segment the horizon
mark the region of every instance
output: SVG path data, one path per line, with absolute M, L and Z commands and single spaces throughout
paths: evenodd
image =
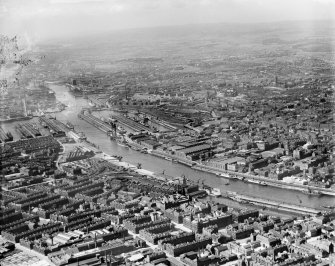
M 254 25 L 293 22 L 312 22 L 325 21 L 334 26 L 335 0 L 305 0 L 285 1 L 273 0 L 268 1 L 262 0 L 195 0 L 191 1 L 185 0 L 164 0 L 160 1 L 148 0 L 135 1 L 131 0 L 122 1 L 118 0 L 51 0 L 47 1 L 39 0 L 26 1 L 20 0 L 1 0 L 0 5 L 0 30 L 4 35 L 13 36 L 22 36 L 34 43 L 60 39 L 68 39 L 122 31 L 177 27 L 197 27 L 203 25 L 229 24 L 238 25 Z
M 205 35 L 210 33 L 211 30 L 217 29 L 222 31 L 229 30 L 226 28 L 214 28 L 220 26 L 226 27 L 231 26 L 238 27 L 239 33 L 244 34 L 253 33 L 251 32 L 259 30 L 263 27 L 269 29 L 274 26 L 278 29 L 282 29 L 289 24 L 290 30 L 295 29 L 300 31 L 299 26 L 304 26 L 306 30 L 310 30 L 314 33 L 317 31 L 308 26 L 320 24 L 329 26 L 324 30 L 333 31 L 333 35 L 329 35 L 329 37 L 335 40 L 334 36 L 335 36 L 335 19 L 311 19 L 307 20 L 284 20 L 273 22 L 224 22 L 202 23 L 183 24 L 173 25 L 164 25 L 141 27 L 118 29 L 110 29 L 105 31 L 101 31 L 79 34 L 71 37 L 65 36 L 50 37 L 50 38 L 36 40 L 31 38 L 27 35 L 8 35 L 0 34 L 9 38 L 17 37 L 22 44 L 43 45 L 49 45 L 51 41 L 55 44 L 59 44 L 59 42 L 75 43 L 84 39 L 96 38 L 95 41 L 99 40 L 103 37 L 110 37 L 116 35 L 126 35 L 132 34 L 136 35 L 141 34 L 154 34 L 156 31 L 163 30 L 159 33 L 164 35 L 164 31 L 173 30 L 184 30 L 188 28 L 193 27 L 194 32 L 204 31 L 204 27 L 210 31 L 204 33 Z M 238 34 L 236 27 L 234 30 L 230 29 L 230 34 L 234 33 Z M 303 25 L 303 23 L 307 23 L 309 25 Z M 258 26 L 253 29 L 252 26 Z

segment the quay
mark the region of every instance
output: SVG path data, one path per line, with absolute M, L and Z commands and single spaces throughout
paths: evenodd
M 313 214 L 313 215 L 317 214 L 321 212 L 321 210 L 316 209 L 297 205 L 278 202 L 247 195 L 240 194 L 233 192 L 227 192 L 227 197 L 233 200 L 240 202 L 245 202 L 255 204 L 255 205 L 273 208 L 280 210 L 293 212 L 301 214 Z
M 312 191 L 317 191 L 320 193 L 314 195 L 322 195 L 335 196 L 335 191 L 327 188 L 317 187 L 310 186 L 283 182 L 284 181 L 270 179 L 265 177 L 252 175 L 247 173 L 242 173 L 226 170 L 224 171 L 221 169 L 210 167 L 201 163 L 188 160 L 184 160 L 176 156 L 166 153 L 154 150 L 149 154 L 166 159 L 186 165 L 196 170 L 205 172 L 217 175 L 218 174 L 228 174 L 221 178 L 232 179 L 236 179 L 232 176 L 236 176 L 244 179 L 245 181 L 250 180 L 255 180 L 266 183 L 266 185 L 277 187 L 285 189 L 296 190 L 301 192 L 305 192 L 309 190 Z
M 37 127 L 34 125 L 30 123 L 20 123 L 17 128 L 24 132 L 28 137 L 28 138 L 41 136 L 41 134 Z
M 83 110 L 78 115 L 79 118 L 83 120 L 92 125 L 101 131 L 105 132 L 107 134 L 113 130 L 111 126 L 112 125 L 110 125 L 98 118 Z
M 111 117 L 112 119 L 116 119 L 121 125 L 135 131 L 146 131 L 151 132 L 151 130 L 150 128 L 143 125 L 133 120 L 122 115 L 112 115 Z
M 233 175 L 244 177 L 246 181 L 247 180 L 253 179 L 254 180 L 262 181 L 266 182 L 267 185 L 275 187 L 300 191 L 302 192 L 308 190 L 315 191 L 315 190 L 319 191 L 321 195 L 324 194 L 324 195 L 335 196 L 335 191 L 326 188 L 304 185 L 282 182 L 284 181 L 270 179 L 265 177 L 253 175 L 246 173 L 242 173 L 230 171 L 224 171 L 198 163 L 194 166 L 192 166 L 192 168 L 197 170 L 215 174 L 218 172 L 223 173 L 227 173 L 228 175 L 229 176 L 224 178 L 230 178 L 231 180 Z
M 279 210 L 284 212 L 288 212 L 301 215 L 315 215 L 323 211 L 322 210 L 291 204 L 264 199 L 259 198 L 247 195 L 239 194 L 235 192 L 227 192 L 227 194 L 221 195 L 230 199 L 237 202 L 242 203 L 249 203 L 256 206 L 265 207 L 276 210 Z M 136 166 L 126 162 L 121 162 L 114 156 L 109 155 L 103 152 L 99 155 L 95 155 L 99 158 L 105 159 L 111 163 L 116 165 L 121 166 L 127 169 L 132 170 L 140 174 L 144 174 L 160 180 L 175 180 L 179 177 L 174 177 L 167 175 L 163 173 L 156 173 L 143 169 L 137 169 Z
M 42 126 L 46 127 L 49 129 L 53 136 L 58 137 L 62 137 L 66 135 L 65 133 L 66 131 L 66 126 L 58 120 L 52 119 L 47 118 L 47 117 L 42 116 L 40 117 L 39 118 L 39 122 L 40 122 Z
M 21 139 L 26 139 L 33 138 L 34 136 L 26 127 L 21 124 L 18 124 L 15 129 L 19 135 Z

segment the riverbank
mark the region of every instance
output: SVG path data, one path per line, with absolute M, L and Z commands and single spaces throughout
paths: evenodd
M 166 160 L 183 164 L 196 170 L 201 171 L 208 173 L 217 175 L 222 173 L 228 175 L 224 178 L 233 179 L 233 176 L 238 176 L 244 179 L 245 182 L 252 182 L 257 185 L 262 185 L 270 186 L 280 188 L 282 189 L 295 190 L 305 193 L 311 196 L 319 196 L 323 194 L 330 196 L 335 196 L 335 190 L 320 187 L 288 183 L 278 180 L 271 179 L 264 176 L 253 175 L 249 173 L 242 173 L 230 171 L 223 170 L 218 168 L 211 167 L 200 162 L 193 161 L 186 159 L 181 158 L 165 152 L 154 150 L 148 153 Z M 101 131 L 108 134 L 111 130 L 111 127 L 98 118 L 90 114 L 86 115 L 84 115 L 82 110 L 77 116 L 82 119 Z M 139 143 L 129 140 L 129 138 L 124 138 L 124 139 L 129 147 L 136 151 L 140 151 L 148 148 L 143 146 Z M 258 184 L 254 181 L 259 181 L 259 184 Z
M 272 200 L 262 199 L 262 198 L 245 195 L 233 192 L 228 192 L 226 193 L 222 193 L 222 196 L 241 204 L 244 207 L 258 207 L 262 212 L 266 209 L 279 212 L 288 213 L 292 215 L 315 215 L 321 212 L 321 209 L 312 208 L 290 204 L 283 202 L 277 202 Z M 158 179 L 163 181 L 176 179 L 179 177 L 174 177 L 166 175 L 162 173 L 157 173 L 144 169 L 140 169 L 136 166 L 132 164 L 127 162 L 121 161 L 115 156 L 113 156 L 101 151 L 94 156 L 97 158 L 105 160 L 119 167 L 131 170 L 139 174 L 149 176 L 153 178 Z M 220 196 L 217 199 L 218 203 L 220 200 Z M 95 151 L 97 149 L 94 147 Z
M 195 162 L 183 160 L 175 156 L 172 156 L 166 153 L 164 154 L 153 151 L 149 154 L 159 157 L 189 166 L 193 169 L 217 175 L 220 174 L 227 174 L 224 176 L 219 176 L 222 178 L 229 179 L 233 180 L 235 176 L 243 177 L 243 181 L 247 182 L 256 180 L 260 182 L 264 182 L 263 184 L 274 187 L 277 187 L 283 189 L 295 190 L 305 192 L 311 191 L 310 195 L 313 196 L 313 195 L 317 196 L 323 194 L 331 196 L 335 196 L 335 191 L 331 189 L 324 188 L 312 186 L 288 183 L 278 180 L 271 179 L 266 177 L 253 175 L 249 174 L 230 171 L 224 171 L 220 169 L 207 166 L 198 162 Z
M 284 203 L 285 202 L 275 202 L 277 201 L 263 199 L 253 196 L 244 195 L 237 193 L 231 192 L 233 193 L 227 193 L 226 197 L 239 202 L 247 202 L 247 203 L 272 209 L 275 210 L 280 211 L 280 210 L 294 213 L 299 214 L 308 214 L 315 215 L 321 212 L 321 210 L 313 208 L 302 206 Z
M 202 164 L 197 163 L 194 167 L 193 165 L 192 168 L 197 170 L 215 174 L 220 173 L 225 173 L 229 175 L 227 177 L 223 177 L 221 178 L 233 179 L 233 175 L 239 176 L 244 178 L 245 181 L 256 180 L 261 182 L 265 182 L 266 184 L 267 185 L 280 188 L 293 190 L 304 191 L 311 190 L 309 191 L 314 191 L 317 193 L 314 195 L 318 195 L 317 192 L 321 192 L 319 193 L 331 196 L 335 196 L 335 191 L 331 189 L 305 185 L 286 183 L 282 181 L 271 179 L 265 177 L 253 175 L 245 173 L 242 173 L 230 171 L 223 171 L 220 169 L 209 167 Z
M 279 202 L 283 201 L 290 204 L 300 204 L 307 207 L 321 208 L 325 211 L 329 209 L 322 207 L 331 205 L 333 201 L 333 197 L 325 195 L 318 196 L 312 196 L 297 190 L 287 189 L 283 189 L 279 187 L 271 186 L 263 186 L 239 180 L 238 179 L 230 181 L 226 186 L 227 180 L 215 174 L 206 171 L 202 171 L 192 168 L 185 164 L 180 163 L 157 156 L 149 156 L 144 152 L 127 147 L 123 144 L 119 146 L 118 141 L 110 138 L 105 132 L 99 130 L 83 120 L 78 118 L 80 111 L 88 107 L 88 103 L 87 99 L 74 97 L 64 85 L 54 85 L 50 84 L 50 88 L 55 91 L 57 100 L 62 102 L 68 107 L 63 111 L 55 114 L 57 120 L 71 123 L 75 128 L 77 132 L 82 132 L 86 135 L 87 139 L 94 143 L 99 149 L 108 154 L 120 156 L 126 161 L 134 165 L 141 164 L 142 168 L 147 169 L 155 173 L 164 173 L 169 180 L 169 176 L 173 177 L 185 175 L 187 179 L 191 180 L 196 183 L 200 181 L 211 187 L 219 188 L 223 192 L 228 190 L 247 195 L 256 195 L 261 198 L 273 200 Z M 98 117 L 106 115 L 109 116 L 110 112 L 103 111 Z M 235 203 L 229 199 L 229 205 Z M 218 198 L 220 201 L 224 198 Z

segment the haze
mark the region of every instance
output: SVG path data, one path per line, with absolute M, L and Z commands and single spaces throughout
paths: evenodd
M 227 22 L 232 23 L 251 23 L 296 20 L 331 20 L 335 13 L 335 0 L 329 0 L 28 0 L 0 0 L 0 32 L 11 36 L 18 35 L 23 35 L 32 40 L 42 40 L 73 37 L 99 33 L 129 28 L 139 28 L 174 25 Z

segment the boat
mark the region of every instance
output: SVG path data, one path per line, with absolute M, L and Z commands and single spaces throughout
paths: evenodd
M 226 191 L 226 197 L 230 199 L 235 200 L 237 195 L 237 193 L 233 191 Z
M 211 196 L 217 197 L 221 197 L 221 190 L 218 188 L 212 188 L 208 194 Z
M 168 157 L 165 157 L 163 158 L 169 161 L 172 161 L 172 158 Z
M 118 139 L 116 141 L 118 145 L 122 146 L 123 147 L 128 147 L 127 143 L 124 142 Z
M 119 134 L 124 135 L 128 132 L 121 126 L 118 126 L 117 129 Z
M 247 179 L 247 182 L 255 184 L 259 184 L 260 182 L 260 181 L 252 179 Z
M 75 129 L 74 128 L 74 127 L 69 121 L 66 123 L 66 127 L 70 129 L 71 130 Z
M 229 178 L 230 177 L 229 174 L 225 173 L 216 173 L 217 176 L 222 177 Z
M 312 190 L 308 188 L 307 190 L 303 190 L 302 192 L 306 194 L 311 195 L 320 196 L 321 195 L 320 191 L 316 190 Z
M 264 181 L 261 181 L 250 179 L 248 179 L 247 182 L 260 185 L 265 186 L 269 185 Z

